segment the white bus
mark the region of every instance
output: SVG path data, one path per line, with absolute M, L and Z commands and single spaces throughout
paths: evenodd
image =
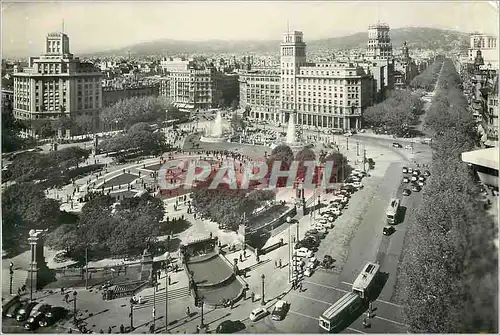
M 355 314 L 363 304 L 362 298 L 357 294 L 353 292 L 348 292 L 335 303 L 331 306 L 320 316 L 319 321 L 319 326 L 329 332 L 340 328 L 344 323 L 347 320 L 356 315 Z
M 388 224 L 394 224 L 396 223 L 396 219 L 400 203 L 400 200 L 396 198 L 392 198 L 386 211 L 387 221 Z
M 362 299 L 367 300 L 370 293 L 370 289 L 375 282 L 375 279 L 380 269 L 380 265 L 376 263 L 368 262 L 364 267 L 362 271 L 358 276 L 352 286 L 352 292 L 358 294 Z

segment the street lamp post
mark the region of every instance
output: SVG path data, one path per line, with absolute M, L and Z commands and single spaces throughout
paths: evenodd
M 152 310 L 153 322 L 153 329 L 156 329 L 155 323 L 156 321 L 156 292 L 157 284 L 155 280 L 153 288 L 153 306 Z
M 359 156 L 359 142 L 356 142 L 356 146 L 357 156 Z
M 200 296 L 199 298 L 201 305 L 201 319 L 200 328 L 203 328 L 204 326 L 204 296 Z
M 262 283 L 262 292 L 261 301 L 261 305 L 265 305 L 264 286 L 265 275 L 263 274 L 261 275 Z
M 350 138 L 346 137 L 346 150 L 349 150 L 349 145 L 348 147 L 349 143 L 349 139 Z
M 73 319 L 75 325 L 77 323 L 76 310 L 77 293 L 75 290 L 73 293 L 73 308 L 74 310 Z
M 13 264 L 11 261 L 9 271 L 10 275 L 9 290 L 10 294 L 12 295 L 13 278 L 14 271 L 13 268 Z
M 130 302 L 130 330 L 132 331 L 134 329 L 133 322 L 133 307 L 134 301 L 131 297 Z
M 291 280 L 291 255 L 292 251 L 291 244 L 292 243 L 291 238 L 291 218 L 289 215 L 286 219 L 286 220 L 288 224 L 288 230 L 289 234 L 288 235 L 289 239 L 288 246 L 288 265 L 289 283 Z
M 165 313 L 165 333 L 169 332 L 168 331 L 168 285 L 169 287 L 168 278 L 168 264 L 166 264 L 165 271 L 165 290 L 166 294 L 165 305 L 166 310 Z

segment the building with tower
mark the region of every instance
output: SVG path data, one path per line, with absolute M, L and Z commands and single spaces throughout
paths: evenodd
M 102 73 L 91 63 L 84 62 L 70 53 L 69 38 L 64 32 L 48 33 L 46 40 L 46 52 L 42 56 L 29 58 L 28 67 L 22 68 L 18 66 L 14 66 L 14 103 L 13 110 L 15 118 L 23 120 L 55 120 L 63 116 L 74 118 L 85 115 L 93 117 L 95 130 L 98 125 L 99 116 L 102 106 L 102 94 L 101 81 Z M 77 133 L 77 128 L 61 130 L 65 136 Z M 32 128 L 29 135 L 35 135 Z
M 378 24 L 373 24 L 368 27 L 368 39 L 366 53 L 365 57 L 370 60 L 392 60 L 393 55 L 392 50 L 392 45 L 389 32 L 390 30 L 389 25 L 382 23 L 376 23 Z
M 403 88 L 407 86 L 411 82 L 414 77 L 418 75 L 418 69 L 417 65 L 414 60 L 410 57 L 409 53 L 409 49 L 405 40 L 402 49 L 402 54 L 400 58 L 395 60 L 394 71 L 394 88 Z
M 478 50 L 480 50 L 484 61 L 484 66 L 493 70 L 499 70 L 499 55 L 498 36 L 494 36 L 485 34 L 472 34 L 470 37 L 470 45 L 468 49 L 468 62 L 472 64 L 476 59 Z
M 282 125 L 288 122 L 290 116 L 294 115 L 296 124 L 300 126 L 318 127 L 323 128 L 352 129 L 361 128 L 362 111 L 373 103 L 374 90 L 376 87 L 373 76 L 362 66 L 349 61 L 329 61 L 313 63 L 307 62 L 306 53 L 306 44 L 300 31 L 289 31 L 284 34 L 280 49 L 280 66 L 275 70 L 268 68 L 256 69 L 240 73 L 240 108 L 250 108 L 250 118 L 265 119 Z

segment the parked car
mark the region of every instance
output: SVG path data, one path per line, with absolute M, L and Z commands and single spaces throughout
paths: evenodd
M 47 327 L 53 325 L 60 320 L 64 319 L 67 316 L 68 312 L 65 308 L 57 306 L 50 308 L 50 311 L 49 311 L 44 314 L 44 318 L 40 321 L 40 326 L 43 327 Z
M 346 137 L 351 137 L 353 134 L 351 132 L 347 132 L 343 135 Z
M 315 269 L 311 268 L 306 268 L 306 270 L 304 272 L 304 276 L 311 277 L 312 275 L 315 271 Z
M 410 180 L 413 182 L 414 182 L 418 181 L 418 177 L 414 175 L 413 175 Z
M 332 256 L 328 255 L 325 255 L 322 262 L 321 261 L 321 266 L 326 269 L 328 269 L 332 267 L 335 261 Z
M 394 142 L 393 145 L 393 147 L 398 148 L 402 148 L 403 147 L 400 143 Z
M 430 175 L 430 171 L 429 170 L 425 170 L 423 174 L 425 177 L 429 177 Z
M 302 248 L 296 249 L 293 254 L 299 257 L 305 257 L 309 258 L 312 257 L 313 253 L 314 252 L 305 247 L 300 247 Z
M 413 185 L 412 187 L 412 191 L 415 192 L 419 192 L 421 191 L 421 187 L 417 185 Z
M 414 176 L 419 176 L 420 174 L 420 170 L 416 169 L 415 170 L 414 169 L 412 173 L 413 175 Z
M 426 179 L 426 177 L 421 175 L 421 176 L 418 177 L 419 182 L 420 181 L 423 181 L 423 183 Z
M 404 174 L 408 173 L 408 168 L 407 167 L 403 167 L 402 169 L 402 173 L 404 173 Z
M 38 303 L 36 302 L 31 302 L 29 303 L 28 303 L 19 309 L 16 316 L 16 320 L 19 322 L 22 322 L 27 320 L 32 310 Z
M 274 320 L 280 321 L 284 319 L 289 309 L 289 304 L 287 301 L 283 300 L 278 300 L 275 305 L 271 314 L 271 318 Z
M 342 214 L 341 210 L 337 207 L 330 207 L 329 209 L 328 207 L 328 212 L 338 217 L 339 216 Z
M 408 189 L 404 189 L 402 193 L 404 195 L 402 196 L 407 196 L 411 195 L 411 191 Z
M 360 182 L 355 182 L 351 184 L 358 189 L 362 189 L 364 187 L 362 183 Z
M 325 238 L 326 235 L 327 234 L 316 229 L 311 229 L 307 231 L 306 230 L 305 236 L 317 236 L 321 239 Z
M 269 313 L 266 308 L 261 307 L 259 307 L 255 309 L 250 313 L 249 319 L 254 322 L 259 320 L 263 318 L 269 314 Z
M 348 184 L 345 184 L 341 185 L 341 190 L 346 190 L 352 193 L 353 192 L 357 191 L 356 190 L 352 185 Z
M 425 182 L 420 180 L 419 180 L 417 184 L 418 186 L 423 187 L 425 186 Z
M 317 224 L 313 224 L 311 228 L 318 231 L 321 234 L 326 235 L 328 233 L 328 229 L 325 227 L 321 225 Z
M 24 325 L 24 328 L 27 330 L 34 330 L 38 328 L 39 326 L 40 321 L 42 321 L 44 316 L 44 313 L 39 311 L 29 317 Z
M 317 259 L 318 258 L 313 257 L 311 259 L 310 257 L 308 264 L 307 263 L 307 268 L 315 269 L 318 266 L 319 262 Z
M 383 235 L 389 236 L 390 235 L 395 232 L 395 228 L 392 226 L 390 225 L 388 225 L 383 228 Z
M 413 168 L 408 168 L 408 173 L 411 174 L 413 173 Z
M 217 326 L 216 331 L 216 333 L 234 333 L 242 330 L 245 329 L 245 324 L 242 322 L 238 320 L 234 321 L 230 320 L 225 320 Z
M 405 145 L 405 149 L 410 150 L 412 150 L 412 145 L 408 144 L 409 145 Z
M 19 310 L 23 305 L 20 301 L 18 301 L 10 306 L 5 313 L 5 316 L 11 318 L 15 318 Z
M 404 177 L 402 181 L 404 182 L 402 183 L 409 183 L 410 181 L 411 180 L 407 177 Z

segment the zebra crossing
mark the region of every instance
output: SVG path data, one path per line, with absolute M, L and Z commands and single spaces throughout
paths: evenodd
M 142 303 L 134 307 L 134 310 L 139 310 L 145 308 L 152 308 L 154 300 L 156 300 L 156 304 L 164 303 L 166 299 L 166 293 L 164 289 L 156 294 L 155 299 L 153 298 L 153 294 L 141 296 Z M 184 298 L 189 296 L 190 294 L 188 287 L 181 287 L 181 288 L 170 290 L 168 292 L 168 301 Z

